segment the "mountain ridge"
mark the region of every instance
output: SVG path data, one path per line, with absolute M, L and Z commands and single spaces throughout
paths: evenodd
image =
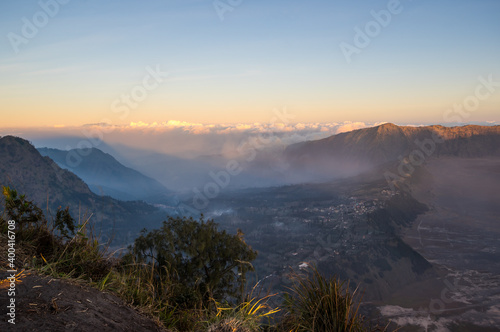
M 76 175 L 69 171 L 61 168 L 50 158 L 42 155 L 27 140 L 13 136 L 2 136 L 0 140 L 0 157 L 2 161 L 0 165 L 0 185 L 9 186 L 21 194 L 25 194 L 27 198 L 42 208 L 49 216 L 54 214 L 58 207 L 64 207 L 68 206 L 72 215 L 77 221 L 92 216 L 92 220 L 103 231 L 102 235 L 108 238 L 115 237 L 120 243 L 127 242 L 128 237 L 134 237 L 130 231 L 138 233 L 144 227 L 160 221 L 163 215 L 158 209 L 144 202 L 137 201 L 123 202 L 107 196 L 100 196 L 92 192 L 86 183 Z
M 172 192 L 165 187 L 158 181 L 122 164 L 113 156 L 96 148 L 92 148 L 88 150 L 79 149 L 63 150 L 48 148 L 38 148 L 37 150 L 44 156 L 48 156 L 53 160 L 62 168 L 70 170 L 85 181 L 93 192 L 100 195 L 108 195 L 114 198 L 122 200 L 142 200 L 158 202 L 162 198 L 166 199 Z M 72 158 L 76 160 L 73 163 Z
M 398 126 L 390 123 L 373 127 L 360 129 L 331 136 L 319 140 L 302 142 L 288 146 L 284 152 L 285 158 L 289 164 L 299 170 L 327 175 L 336 173 L 342 176 L 354 175 L 385 163 L 401 160 L 414 151 L 427 146 L 425 158 L 432 158 L 444 156 L 470 157 L 493 156 L 500 156 L 500 126 L 486 126 L 470 125 L 454 127 L 447 127 L 436 125 L 419 127 L 407 126 Z

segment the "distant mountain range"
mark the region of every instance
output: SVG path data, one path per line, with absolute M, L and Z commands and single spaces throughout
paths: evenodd
M 125 166 L 119 162 L 111 155 L 96 148 L 92 148 L 87 150 L 78 149 L 74 149 L 66 151 L 57 149 L 47 148 L 39 148 L 38 150 L 42 156 L 50 157 L 60 167 L 71 171 L 85 181 L 93 192 L 102 195 L 107 195 L 120 200 L 144 200 L 150 202 L 158 203 L 167 201 L 172 194 L 172 192 L 166 188 L 159 182 L 131 168 Z
M 438 125 L 421 127 L 399 126 L 389 123 L 382 125 L 339 134 L 319 140 L 302 142 L 287 147 L 284 153 L 287 161 L 293 169 L 308 173 L 326 176 L 347 176 L 356 174 L 386 163 L 400 160 L 408 157 L 414 152 L 416 158 L 423 155 L 425 159 L 446 156 L 467 158 L 489 156 L 500 156 L 500 126 L 482 126 L 470 125 L 459 127 L 446 127 Z
M 500 157 L 500 126 L 477 126 L 449 127 L 437 126 L 415 127 L 384 124 L 379 126 L 343 133 L 319 140 L 290 145 L 280 154 L 258 156 L 255 161 L 245 164 L 243 173 L 231 180 L 232 184 L 251 176 L 270 186 L 294 183 L 323 182 L 359 174 L 371 170 L 384 181 L 383 174 L 387 168 L 396 173 L 397 165 L 404 159 L 420 157 L 424 166 L 429 160 L 447 157 L 455 158 Z M 170 206 L 175 205 L 172 192 L 156 180 L 121 164 L 112 156 L 97 149 L 66 151 L 47 148 L 35 149 L 26 139 L 10 136 L 0 138 L 0 185 L 10 185 L 53 213 L 58 206 L 69 205 L 76 216 L 83 211 L 99 214 L 98 220 L 109 226 L 113 223 L 138 229 L 148 215 L 155 214 L 159 216 L 157 220 L 147 219 L 152 223 L 161 221 L 165 214 L 145 203 L 135 202 L 126 203 L 117 200 L 143 200 L 150 203 L 162 203 Z M 213 180 L 205 173 L 198 170 L 198 175 L 205 174 L 205 179 L 198 184 L 194 183 L 189 187 L 203 186 Z M 184 163 L 180 172 L 192 172 L 200 161 L 192 160 L 191 169 Z M 156 163 L 154 167 L 166 169 L 174 167 L 165 158 L 162 163 Z M 280 165 L 279 170 L 273 169 L 272 162 Z M 193 199 L 192 194 L 187 196 L 190 205 Z M 256 186 L 257 180 L 252 182 Z
M 231 185 L 246 180 L 253 188 L 243 190 L 220 186 L 208 173 L 221 171 L 228 160 L 221 155 L 189 160 L 182 160 L 138 150 L 128 155 L 136 158 L 134 167 L 144 166 L 143 172 L 153 176 L 184 184 L 186 178 L 191 178 L 184 203 L 190 207 L 196 207 L 192 188 L 196 186 L 209 202 L 203 212 L 206 216 L 215 218 L 222 228 L 232 232 L 241 228 L 246 234 L 245 240 L 260 252 L 255 264 L 257 271 L 271 282 L 279 282 L 289 266 L 297 267 L 304 262 L 315 262 L 326 273 L 354 281 L 367 289 L 367 299 L 387 302 L 373 302 L 375 306 L 389 303 L 413 314 L 413 308 L 432 308 L 429 299 L 442 298 L 443 290 L 458 281 L 467 287 L 456 290 L 457 298 L 463 298 L 475 307 L 495 296 L 498 286 L 492 282 L 500 270 L 499 240 L 500 236 L 498 183 L 500 179 L 500 126 L 469 126 L 455 127 L 433 126 L 415 127 L 384 124 L 379 126 L 338 134 L 324 139 L 293 144 L 281 150 L 258 150 L 251 161 L 243 162 L 248 156 L 238 159 L 244 171 L 230 179 Z M 121 164 L 114 157 L 97 149 L 65 151 L 45 148 L 38 151 L 27 141 L 18 137 L 6 136 L 0 138 L 0 185 L 10 186 L 34 201 L 53 216 L 58 206 L 69 206 L 73 215 L 81 220 L 90 215 L 107 237 L 115 236 L 115 244 L 129 244 L 142 228 L 157 229 L 171 209 L 160 210 L 142 201 L 122 201 L 112 198 L 133 199 L 170 198 L 171 192 L 155 180 Z M 415 166 L 410 175 L 402 177 L 399 168 L 405 159 Z M 386 176 L 388 172 L 402 179 L 389 182 Z M 217 183 L 217 194 L 210 196 L 207 188 L 214 188 Z M 261 180 L 269 188 L 257 188 L 257 180 Z M 488 318 L 489 306 L 482 313 Z M 455 304 L 446 304 L 452 312 Z

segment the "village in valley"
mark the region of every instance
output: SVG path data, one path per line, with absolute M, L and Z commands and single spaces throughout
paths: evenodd
M 368 283 L 372 283 L 374 279 L 370 275 L 376 272 L 365 270 L 367 259 L 375 262 L 383 272 L 391 269 L 391 263 L 379 253 L 380 242 L 387 243 L 386 238 L 394 236 L 371 224 L 369 216 L 376 211 L 384 208 L 387 201 L 398 194 L 384 189 L 353 195 L 339 195 L 332 191 L 318 191 L 312 192 L 303 188 L 282 187 L 263 191 L 248 200 L 248 196 L 229 195 L 221 198 L 215 202 L 216 208 L 206 215 L 219 223 L 221 227 L 233 233 L 240 229 L 244 232 L 246 242 L 260 253 L 254 263 L 256 281 L 264 278 L 275 285 L 280 285 L 290 271 L 298 271 L 312 264 L 317 265 L 347 279 Z M 359 255 L 363 252 L 371 252 L 367 255 Z

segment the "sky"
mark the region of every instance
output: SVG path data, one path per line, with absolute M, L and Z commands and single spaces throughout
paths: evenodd
M 372 123 L 389 122 L 405 124 L 500 122 L 500 2 L 496 0 L 445 0 L 441 1 L 411 0 L 370 1 L 348 0 L 319 1 L 277 0 L 151 0 L 143 1 L 121 0 L 20 0 L 0 2 L 0 128 L 42 127 L 57 128 L 99 123 L 130 127 L 180 123 L 202 125 L 274 123 L 276 110 L 287 109 L 292 123 Z

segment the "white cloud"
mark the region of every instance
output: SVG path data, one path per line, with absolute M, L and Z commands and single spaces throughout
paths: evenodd
M 363 122 L 356 122 L 346 121 L 337 128 L 336 133 L 337 134 L 351 131 L 364 128 L 371 126 L 372 125 L 368 125 Z

